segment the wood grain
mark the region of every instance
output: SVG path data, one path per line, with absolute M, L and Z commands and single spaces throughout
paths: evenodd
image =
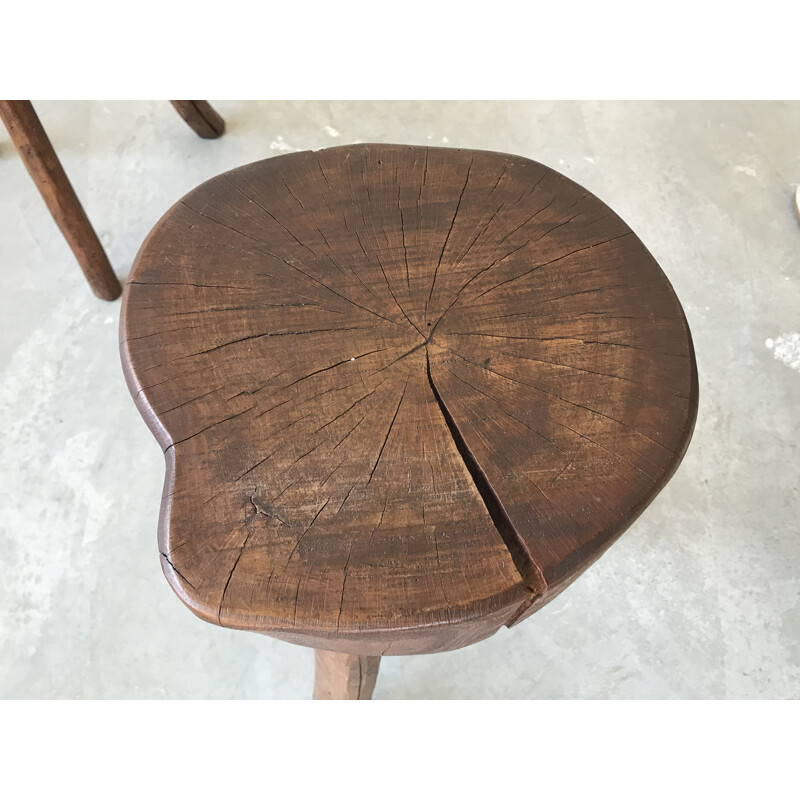
M 388 145 L 356 145 L 275 157 L 236 169 L 202 184 L 171 208 L 143 243 L 124 296 L 121 330 L 122 360 L 132 395 L 166 455 L 167 471 L 159 530 L 162 566 L 177 595 L 201 618 L 223 626 L 258 631 L 319 649 L 370 655 L 434 652 L 464 646 L 518 621 L 544 605 L 600 556 L 654 498 L 676 469 L 689 443 L 697 411 L 697 378 L 691 336 L 681 307 L 666 277 L 640 240 L 609 207 L 566 177 L 532 160 L 500 153 Z
M 314 700 L 371 700 L 376 682 L 380 661 L 378 656 L 361 656 L 315 649 L 315 671 Z
M 0 115 L 23 162 L 58 226 L 74 254 L 95 295 L 104 300 L 113 300 L 120 296 L 122 290 L 101 244 L 68 178 L 30 101 L 0 100 Z
M 171 104 L 197 135 L 203 138 L 213 139 L 221 136 L 225 130 L 225 124 L 223 119 L 207 101 L 191 100 L 171 100 Z

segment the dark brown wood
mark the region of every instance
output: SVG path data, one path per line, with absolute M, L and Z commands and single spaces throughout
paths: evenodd
M 125 373 L 139 409 L 165 451 L 167 471 L 159 532 L 162 566 L 174 590 L 195 614 L 218 625 L 261 632 L 319 649 L 368 655 L 432 652 L 466 646 L 524 618 L 551 599 L 602 554 L 656 496 L 680 463 L 694 427 L 699 389 L 689 328 L 671 285 L 641 241 L 609 207 L 563 175 L 524 157 L 478 151 L 364 144 L 286 155 L 244 166 L 204 183 L 171 208 L 150 234 L 137 257 L 122 305 L 121 346 Z
M 101 299 L 113 300 L 121 295 L 121 287 L 102 246 L 48 138 L 30 101 L 0 100 L 0 117 L 8 130 L 11 139 L 42 197 L 75 256 L 94 293 Z
M 180 115 L 195 132 L 199 137 L 211 139 L 220 137 L 225 132 L 225 124 L 223 119 L 207 101 L 193 100 L 172 100 L 171 103 Z
M 378 656 L 361 656 L 315 649 L 315 671 L 314 700 L 371 700 L 376 682 L 380 661 Z

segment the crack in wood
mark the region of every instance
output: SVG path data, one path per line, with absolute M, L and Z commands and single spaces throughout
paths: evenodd
M 164 552 L 160 552 L 160 554 L 165 560 L 178 577 L 195 591 L 197 591 L 197 589 L 175 566 L 168 556 Z
M 454 227 L 469 180 L 474 161 L 474 157 L 470 162 L 462 190 L 457 201 L 456 208 L 434 271 L 431 287 L 425 307 L 425 315 L 427 318 L 427 313 L 433 294 L 440 266 Z
M 528 589 L 537 595 L 543 595 L 547 589 L 547 583 L 541 570 L 532 557 L 527 547 L 517 531 L 477 460 L 471 451 L 458 426 L 436 387 L 432 374 L 429 354 L 426 348 L 426 372 L 429 385 L 439 407 L 457 450 L 490 517 L 502 539 Z
M 269 256 L 304 276 L 308 280 L 320 286 L 334 295 L 339 297 L 348 303 L 378 318 L 395 325 L 400 325 L 397 321 L 382 315 L 367 307 L 355 302 L 350 298 L 342 294 L 285 259 L 259 246 L 255 248 L 260 252 Z M 257 239 L 211 216 L 204 214 L 181 200 L 181 204 L 191 211 L 206 219 L 254 242 L 258 245 L 262 244 Z
M 542 388 L 536 384 L 510 377 L 494 370 L 485 365 L 469 360 L 454 351 L 450 350 L 453 355 L 474 366 L 496 375 L 508 381 L 529 387 L 556 398 L 564 403 L 577 407 L 596 415 L 607 419 L 626 428 L 635 434 L 639 435 L 668 450 L 665 446 L 643 433 L 610 416 L 586 406 L 571 401 L 557 394 Z M 626 460 L 613 451 L 580 432 L 551 417 L 554 423 L 571 431 L 580 437 L 589 441 L 593 444 L 606 450 L 616 458 L 621 460 L 644 475 L 651 481 L 656 480 L 645 471 Z

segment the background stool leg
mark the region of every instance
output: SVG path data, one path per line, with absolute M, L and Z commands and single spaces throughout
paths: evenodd
M 322 650 L 315 650 L 315 675 L 314 700 L 371 700 L 376 681 L 381 656 L 361 656 Z
M 103 300 L 115 300 L 121 293 L 121 286 L 111 267 L 105 252 L 30 102 L 5 100 L 0 102 L 0 115 L 14 145 L 52 215 L 73 252 L 94 293 Z
M 207 101 L 193 100 L 172 100 L 171 103 L 188 125 L 202 138 L 217 138 L 223 134 L 225 129 L 225 124 L 222 118 Z

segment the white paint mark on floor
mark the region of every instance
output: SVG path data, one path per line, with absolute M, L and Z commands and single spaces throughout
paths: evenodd
M 745 166 L 737 165 L 734 170 L 737 172 L 743 173 L 749 176 L 753 177 L 757 177 L 757 173 L 755 169 L 749 166 Z
M 328 134 L 332 138 L 337 138 L 340 136 L 340 132 L 331 126 L 325 124 L 324 129 Z
M 773 356 L 794 370 L 800 371 L 800 333 L 794 332 L 781 335 L 776 339 L 768 338 L 765 343 L 767 348 L 773 351 Z
M 276 139 L 271 142 L 269 146 L 271 150 L 275 150 L 281 152 L 290 152 L 296 149 L 287 144 L 283 137 L 279 135 Z
M 445 144 L 449 143 L 449 139 L 448 137 L 443 135 L 441 138 L 441 143 Z
M 595 162 L 594 158 L 590 157 L 586 156 L 588 157 L 584 157 L 584 160 L 592 164 L 595 164 Z

